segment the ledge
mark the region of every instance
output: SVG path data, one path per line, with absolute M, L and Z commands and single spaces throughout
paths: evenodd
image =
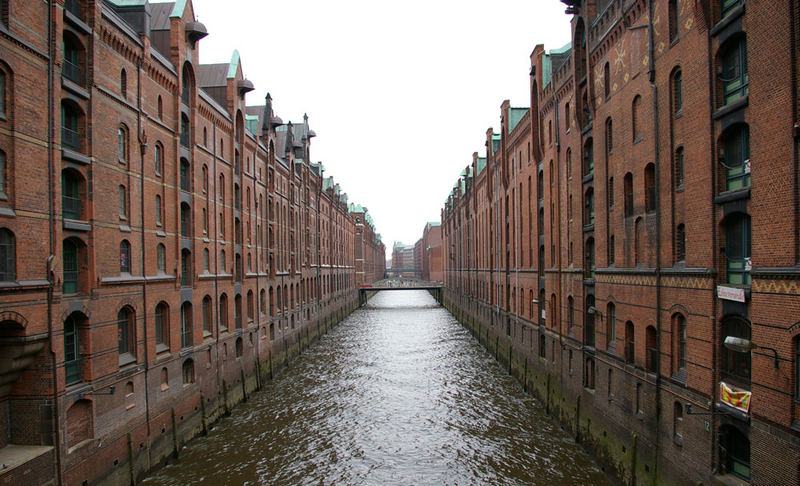
M 122 275 L 115 277 L 105 277 L 101 278 L 101 284 L 119 284 L 140 283 L 144 282 L 146 278 L 139 276 L 133 276 L 128 274 L 126 275 Z
M 715 204 L 723 204 L 727 203 L 741 200 L 750 199 L 751 194 L 751 190 L 749 187 L 747 188 L 737 190 L 724 192 L 718 195 L 714 199 Z
M 747 95 L 729 104 L 724 105 L 713 113 L 712 117 L 714 120 L 718 120 L 727 116 L 748 106 L 749 102 L 749 96 Z
M 84 165 L 91 165 L 91 159 L 85 155 L 66 148 L 62 148 L 62 159 L 79 164 Z

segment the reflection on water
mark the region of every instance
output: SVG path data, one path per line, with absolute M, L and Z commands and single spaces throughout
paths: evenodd
M 591 459 L 545 415 L 541 404 L 524 393 L 522 389 L 446 310 L 438 306 L 426 291 L 383 291 L 315 343 L 261 391 L 235 409 L 231 417 L 221 420 L 207 437 L 196 439 L 181 451 L 180 460 L 156 472 L 144 485 L 373 485 L 396 484 L 464 485 L 519 484 L 560 485 L 601 485 L 610 484 Z

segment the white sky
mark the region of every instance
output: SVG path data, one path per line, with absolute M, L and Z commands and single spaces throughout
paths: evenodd
M 200 42 L 201 63 L 229 62 L 234 49 L 239 49 L 244 74 L 257 89 L 246 96 L 248 105 L 260 105 L 269 90 L 276 112 L 285 122 L 302 120 L 303 113 L 308 113 L 310 127 L 318 134 L 311 144 L 311 161 L 320 161 L 353 201 L 367 207 L 386 246 L 388 259 L 394 240 L 413 245 L 421 236 L 426 221 L 440 221 L 440 211 L 450 190 L 475 150 L 483 156 L 486 129 L 499 126 L 501 102 L 508 98 L 513 106 L 529 106 L 529 57 L 536 44 L 542 43 L 548 51 L 570 42 L 570 17 L 564 13 L 565 5 L 556 0 L 410 0 L 388 2 L 384 0 L 193 0 L 197 19 L 207 27 L 210 35 Z

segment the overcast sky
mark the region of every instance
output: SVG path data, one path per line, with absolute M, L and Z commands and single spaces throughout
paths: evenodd
M 234 48 L 239 50 L 244 74 L 257 89 L 246 96 L 248 105 L 261 105 L 267 92 L 271 94 L 276 113 L 285 121 L 301 121 L 305 112 L 317 137 L 311 141 L 311 160 L 324 163 L 327 176 L 333 176 L 352 201 L 367 207 L 386 246 L 388 259 L 394 241 L 412 244 L 420 238 L 426 221 L 440 221 L 440 211 L 453 184 L 476 150 L 483 156 L 486 129 L 499 126 L 501 101 L 508 98 L 513 106 L 529 106 L 529 55 L 540 42 L 548 50 L 561 47 L 570 40 L 569 16 L 564 13 L 565 5 L 556 0 L 406 0 L 401 2 L 376 0 L 193 0 L 196 16 L 207 28 L 210 35 L 200 42 L 200 63 L 229 62 Z

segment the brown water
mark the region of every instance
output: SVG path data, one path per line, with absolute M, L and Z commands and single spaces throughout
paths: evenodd
M 145 485 L 472 485 L 534 484 L 539 485 L 610 485 L 593 460 L 545 415 L 542 404 L 528 395 L 446 310 L 442 309 L 426 291 L 383 291 L 316 342 L 248 401 L 235 408 L 231 416 L 220 421 L 207 436 L 191 442 L 182 450 L 178 461 L 161 469 L 145 481 Z

